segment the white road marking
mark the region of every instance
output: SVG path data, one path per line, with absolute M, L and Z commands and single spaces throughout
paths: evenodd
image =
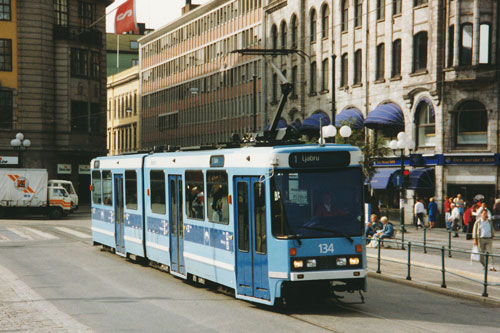
M 60 238 L 56 236 L 48 233 L 43 232 L 39 230 L 27 227 L 24 227 L 24 229 L 25 229 L 32 233 L 36 234 L 41 237 L 47 239 L 58 239 Z
M 8 228 L 6 229 L 13 233 L 17 235 L 22 238 L 29 240 L 33 240 L 33 237 L 15 228 L 14 228 L 10 227 L 12 228 Z
M 65 233 L 66 233 L 70 234 L 79 238 L 87 239 L 91 238 L 91 236 L 87 234 L 74 230 L 64 227 L 55 227 L 55 229 L 56 229 Z

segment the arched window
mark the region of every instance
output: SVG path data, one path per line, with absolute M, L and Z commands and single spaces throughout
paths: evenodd
M 401 39 L 398 39 L 393 42 L 392 57 L 392 77 L 397 77 L 401 75 Z
M 363 50 L 359 49 L 355 52 L 354 72 L 354 84 L 360 84 L 362 79 L 362 51 Z
M 285 21 L 282 21 L 280 26 L 281 42 L 281 46 L 284 50 L 286 48 L 287 42 L 287 25 Z
M 322 38 L 324 38 L 328 37 L 329 23 L 329 9 L 327 4 L 325 4 L 322 6 L 321 13 L 321 27 L 322 31 L 321 32 Z
M 328 90 L 329 84 L 329 59 L 327 58 L 323 60 L 322 65 L 322 91 L 324 91 Z
M 362 19 L 363 9 L 362 11 L 363 0 L 355 0 L 355 27 L 358 27 L 362 25 Z
M 348 54 L 346 53 L 344 53 L 341 58 L 341 87 L 346 87 L 348 84 Z
M 487 112 L 484 106 L 477 101 L 469 101 L 462 104 L 459 108 L 457 115 L 457 121 L 456 125 L 457 131 L 457 138 L 456 143 L 459 145 L 471 145 L 469 144 L 483 145 L 487 145 L 487 127 L 488 125 Z
M 428 45 L 427 47 L 428 42 L 427 31 L 421 31 L 414 36 L 413 55 L 414 56 L 413 63 L 413 70 L 414 72 L 427 69 L 427 51 Z
M 310 40 L 311 42 L 315 42 L 316 40 L 316 30 L 317 18 L 315 9 L 313 8 L 310 13 Z
M 482 64 L 489 64 L 490 62 L 490 47 L 491 41 L 490 28 L 490 24 L 488 23 L 481 23 L 479 33 L 480 33 L 479 40 L 479 63 Z
M 418 105 L 416 111 L 416 116 L 415 116 L 417 131 L 417 145 L 420 147 L 431 146 L 435 146 L 435 119 L 434 110 L 431 102 L 426 100 L 422 100 Z
M 464 66 L 472 65 L 472 54 L 473 32 L 473 25 L 470 23 L 466 23 L 461 26 L 461 31 L 460 54 L 459 65 Z
M 377 20 L 381 20 L 385 19 L 385 0 L 377 0 Z
M 317 73 L 317 66 L 315 61 L 314 60 L 311 64 L 310 69 L 310 90 L 309 90 L 311 94 L 316 92 L 317 88 L 316 89 Z
M 385 75 L 385 45 L 386 44 L 382 43 L 377 46 L 377 58 L 376 75 L 376 79 L 379 80 L 384 79 Z
M 348 29 L 348 17 L 349 1 L 347 0 L 343 0 L 342 5 L 342 31 L 347 31 Z
M 277 49 L 277 43 L 278 35 L 277 37 L 278 32 L 277 31 L 277 27 L 276 25 L 272 25 L 271 30 L 271 41 L 272 49 Z
M 298 25 L 297 16 L 294 14 L 291 19 L 290 23 L 291 27 L 291 47 L 293 48 L 297 48 L 298 44 Z

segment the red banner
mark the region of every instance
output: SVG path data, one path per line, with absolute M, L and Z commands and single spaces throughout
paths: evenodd
M 138 28 L 136 23 L 135 10 L 135 0 L 128 0 L 118 7 L 115 18 L 115 34 L 121 34 L 125 32 L 133 32 L 134 34 L 138 34 Z

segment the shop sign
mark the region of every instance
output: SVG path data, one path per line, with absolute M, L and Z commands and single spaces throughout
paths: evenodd
M 82 165 L 80 163 L 79 168 L 79 174 L 85 174 L 89 175 L 90 173 L 90 164 L 86 164 Z
M 497 159 L 495 155 L 490 155 L 484 156 L 444 156 L 444 164 L 467 165 L 496 165 L 497 163 Z
M 60 174 L 71 174 L 72 172 L 71 164 L 57 164 L 57 173 Z
M 17 165 L 18 163 L 18 157 L 16 156 L 0 156 L 0 165 Z

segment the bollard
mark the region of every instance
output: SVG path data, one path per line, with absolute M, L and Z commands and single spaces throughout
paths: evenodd
M 445 248 L 443 245 L 441 249 L 441 253 L 442 269 L 441 267 L 442 275 L 442 282 L 441 287 L 443 288 L 447 288 L 445 280 Z
M 411 271 L 410 273 L 411 267 L 411 241 L 409 241 L 408 244 L 408 261 L 407 265 L 408 267 L 406 280 L 411 280 Z
M 484 297 L 488 297 L 487 291 L 487 287 L 488 283 L 487 284 L 488 272 L 488 268 L 489 254 L 487 251 L 484 257 L 484 280 L 483 287 L 484 287 L 482 296 Z
M 377 269 L 376 273 L 381 274 L 380 266 L 381 258 L 381 242 L 379 237 L 378 239 L 378 250 L 377 265 Z
M 424 234 L 424 239 L 423 243 L 424 249 L 424 253 L 427 253 L 426 246 L 426 234 L 427 230 L 425 227 L 424 229 L 423 232 L 424 230 L 423 236 Z
M 451 250 L 451 230 L 448 235 L 449 236 L 448 239 L 448 249 L 449 249 L 448 253 L 448 257 L 452 257 Z

